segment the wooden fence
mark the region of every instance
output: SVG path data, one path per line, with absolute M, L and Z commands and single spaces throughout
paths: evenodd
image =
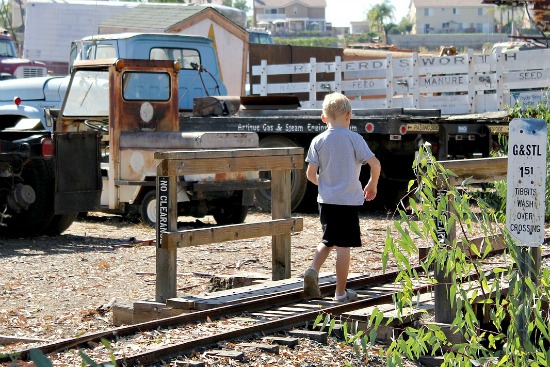
M 538 49 L 536 50 L 488 54 L 475 54 L 470 49 L 468 53 L 452 56 L 419 56 L 416 52 L 409 58 L 393 58 L 390 52 L 385 59 L 356 61 L 343 61 L 338 55 L 333 62 L 318 62 L 313 58 L 307 63 L 279 65 L 270 65 L 264 60 L 258 65 L 252 66 L 252 76 L 260 76 L 260 82 L 251 86 L 252 94 L 258 95 L 307 93 L 309 98 L 301 101 L 302 108 L 320 108 L 324 94 L 334 91 L 344 93 L 352 99 L 353 108 L 397 108 L 438 109 L 444 114 L 462 114 L 500 111 L 519 102 L 525 105 L 532 105 L 547 101 L 547 91 L 550 87 L 550 49 Z M 274 83 L 269 79 L 274 79 L 276 75 L 310 75 L 307 82 Z M 327 82 L 326 75 L 333 75 L 332 80 Z
M 155 152 L 155 159 L 161 160 L 157 170 L 157 193 L 164 192 L 164 199 L 157 195 L 157 223 L 156 282 L 156 302 L 162 302 L 177 296 L 177 249 L 214 243 L 267 236 L 272 236 L 272 280 L 279 280 L 291 278 L 291 232 L 301 231 L 303 227 L 303 218 L 291 217 L 291 204 L 290 185 L 291 169 L 303 169 L 303 148 L 262 148 L 260 149 L 206 150 L 166 152 Z M 177 231 L 177 182 L 179 176 L 194 174 L 238 172 L 247 172 L 250 171 L 271 171 L 272 221 L 222 226 L 209 228 Z

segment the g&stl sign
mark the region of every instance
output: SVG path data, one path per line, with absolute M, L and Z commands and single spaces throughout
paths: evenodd
M 537 247 L 541 245 L 544 240 L 545 198 L 547 127 L 545 120 L 535 119 L 514 119 L 509 126 L 508 167 L 506 216 L 507 220 L 507 227 L 513 239 L 521 246 Z

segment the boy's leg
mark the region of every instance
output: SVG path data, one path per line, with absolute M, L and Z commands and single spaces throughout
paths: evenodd
M 336 265 L 336 285 L 335 296 L 341 296 L 345 295 L 348 275 L 350 263 L 350 247 L 336 247 L 337 254 Z
M 320 298 L 321 296 L 319 285 L 318 274 L 322 265 L 327 258 L 330 253 L 331 248 L 328 247 L 321 243 L 316 248 L 310 268 L 307 269 L 304 275 L 304 283 L 303 287 L 304 295 L 308 298 Z
M 312 260 L 311 267 L 312 268 L 319 272 L 321 267 L 324 263 L 328 257 L 331 251 L 332 247 L 327 247 L 323 242 L 319 243 L 316 249 Z

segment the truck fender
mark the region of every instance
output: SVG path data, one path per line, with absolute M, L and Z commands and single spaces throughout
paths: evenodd
M 149 186 L 141 186 L 135 193 L 134 198 L 130 203 L 130 204 L 135 203 L 141 203 L 146 194 L 150 191 L 155 190 L 155 188 L 150 189 L 152 188 Z M 180 202 L 189 202 L 190 200 L 189 196 L 186 191 L 184 187 L 179 187 L 177 193 L 177 201 Z
M 13 104 L 3 105 L 0 104 L 0 116 L 11 116 L 9 117 L 18 116 L 22 120 L 26 121 L 31 120 L 35 121 L 38 120 L 40 121 L 42 125 L 40 129 L 47 129 L 51 131 L 51 128 L 47 127 L 45 119 L 44 113 L 35 108 L 31 106 L 25 105 L 17 105 Z

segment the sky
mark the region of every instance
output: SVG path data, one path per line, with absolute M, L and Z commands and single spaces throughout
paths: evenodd
M 372 6 L 383 2 L 383 0 L 326 0 L 327 6 L 325 15 L 328 22 L 332 22 L 332 26 L 350 26 L 350 21 L 358 21 L 365 20 L 367 12 Z M 409 0 L 390 0 L 391 5 L 393 5 L 395 9 L 395 23 L 399 23 L 403 16 L 405 16 L 408 10 Z M 248 6 L 252 9 L 252 0 L 247 0 Z

